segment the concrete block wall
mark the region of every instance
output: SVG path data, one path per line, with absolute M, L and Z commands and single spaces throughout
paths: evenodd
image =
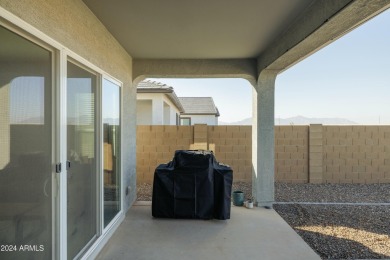
M 310 172 L 309 179 L 309 183 L 323 183 L 323 126 L 320 124 L 316 124 L 314 125 L 310 125 L 309 130 L 309 174 Z
M 160 164 L 169 162 L 173 158 L 175 150 L 199 149 L 214 151 L 217 160 L 232 167 L 234 172 L 234 181 L 246 181 L 251 180 L 252 169 L 251 154 L 251 126 L 209 126 L 205 125 L 185 126 L 137 126 L 137 181 L 140 183 L 151 183 L 153 180 L 154 169 Z
M 195 150 L 208 150 L 208 130 L 207 125 L 203 124 L 201 125 L 194 125 L 193 128 L 193 144 L 190 145 L 190 149 Z
M 208 126 L 208 149 L 214 151 L 217 160 L 232 167 L 234 175 L 234 181 L 248 181 L 252 179 L 252 136 L 252 126 Z
M 309 126 L 275 126 L 275 181 L 293 183 L 390 183 L 390 126 L 333 126 L 311 125 Z M 159 164 L 169 162 L 173 157 L 175 151 L 181 149 L 198 149 L 213 150 L 218 161 L 232 167 L 234 172 L 234 181 L 252 181 L 252 147 L 251 126 L 209 126 L 205 125 L 185 126 L 158 126 L 137 126 L 137 179 L 139 183 L 152 183 L 154 170 Z
M 325 183 L 390 183 L 390 126 L 323 126 L 323 171 L 323 178 Z
M 154 171 L 159 164 L 166 163 L 172 160 L 175 151 L 181 149 L 190 149 L 191 144 L 193 144 L 193 126 L 161 126 L 155 125 L 151 126 L 137 126 L 137 183 L 152 183 Z
M 309 126 L 275 126 L 275 181 L 294 183 L 307 183 L 309 179 L 308 162 L 309 158 L 308 143 L 308 136 Z

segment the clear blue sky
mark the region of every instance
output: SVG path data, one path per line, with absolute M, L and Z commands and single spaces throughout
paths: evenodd
M 287 118 L 300 115 L 307 117 L 335 117 L 348 119 L 361 124 L 379 124 L 390 124 L 390 9 L 381 14 L 282 73 L 277 77 L 276 84 L 275 117 Z M 174 87 L 177 96 L 212 96 L 221 114 L 219 121 L 230 122 L 238 121 L 252 116 L 252 88 L 246 80 L 238 79 L 153 79 Z

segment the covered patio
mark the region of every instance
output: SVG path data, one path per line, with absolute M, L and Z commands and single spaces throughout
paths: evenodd
M 240 259 L 319 259 L 316 255 L 273 210 L 234 208 L 230 221 L 205 221 L 152 219 L 149 206 L 135 205 L 137 180 L 136 153 L 136 87 L 144 78 L 244 78 L 253 86 L 253 116 L 251 157 L 252 196 L 259 207 L 273 208 L 274 199 L 274 121 L 275 81 L 278 74 L 390 7 L 390 0 L 250 0 L 246 1 L 226 0 L 203 1 L 153 0 L 148 1 L 62 0 L 0 0 L 0 34 L 3 41 L 0 45 L 0 192 L 0 219 L 4 218 L 4 225 L 13 231 L 0 233 L 0 240 L 3 244 L 42 245 L 46 250 L 37 252 L 17 252 L 27 259 L 93 259 L 99 255 L 99 259 Z M 23 231 L 18 229 L 19 219 L 24 219 L 24 225 L 32 230 L 37 226 L 34 219 L 42 219 L 44 231 L 23 241 Z M 322 183 L 321 160 L 312 156 L 311 183 Z
M 154 2 L 122 2 L 116 6 L 104 1 L 82 0 L 107 28 L 132 57 L 132 77 L 135 88 L 144 78 L 242 78 L 248 80 L 253 87 L 252 103 L 253 107 L 252 140 L 252 170 L 253 182 L 252 195 L 258 206 L 272 206 L 274 199 L 274 127 L 275 85 L 276 77 L 282 72 L 390 7 L 388 1 L 378 0 L 373 1 L 363 0 L 321 1 L 300 0 L 288 1 L 250 1 L 246 3 L 238 3 L 234 1 L 212 1 L 207 3 L 171 1 L 165 4 Z M 322 183 L 322 175 L 316 174 L 309 181 L 313 183 Z
M 136 202 L 128 212 L 125 219 L 100 253 L 96 259 L 158 259 L 162 260 L 191 259 L 219 260 L 246 259 L 321 259 L 284 220 L 272 209 L 259 208 L 249 209 L 232 206 L 232 212 L 231 219 L 226 221 L 216 220 L 205 221 L 197 220 L 154 219 L 151 215 L 150 202 Z

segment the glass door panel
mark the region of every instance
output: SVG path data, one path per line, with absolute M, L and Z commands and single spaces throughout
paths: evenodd
M 120 210 L 121 201 L 120 196 L 120 160 L 121 156 L 120 149 L 120 87 L 108 80 L 103 79 L 102 98 L 103 132 L 103 146 L 104 154 L 103 152 L 104 188 L 104 228 L 108 225 L 113 218 L 117 215 Z
M 52 253 L 52 152 L 52 53 L 45 49 L 0 26 L 0 166 L 0 244 L 2 248 L 0 255 L 0 259 L 52 259 Z
M 96 131 L 95 127 L 96 113 L 95 103 L 97 76 L 68 61 L 67 70 L 67 153 L 68 158 L 67 173 L 67 215 L 68 259 L 73 259 L 95 236 L 97 232 L 97 219 L 96 200 L 97 188 L 96 167 Z

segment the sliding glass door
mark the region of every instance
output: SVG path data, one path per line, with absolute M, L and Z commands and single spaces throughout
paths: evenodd
M 102 86 L 102 110 L 103 132 L 103 144 L 104 150 L 103 157 L 104 167 L 103 165 L 104 182 L 103 180 L 104 188 L 104 226 L 105 228 L 119 212 L 121 208 L 120 191 L 121 184 L 120 171 L 120 162 L 121 154 L 120 149 L 121 145 L 120 138 L 120 87 L 111 81 L 104 79 Z
M 52 77 L 52 52 L 0 26 L 0 167 L 0 242 L 1 248 L 0 259 L 52 259 L 52 201 L 53 154 L 52 115 L 53 108 L 52 97 L 53 84 Z
M 121 105 L 120 84 L 108 79 L 100 69 L 93 66 L 82 64 L 67 51 L 53 48 L 38 40 L 29 40 L 10 30 L 0 21 L 0 223 L 0 259 L 73 259 L 83 255 L 99 237 L 103 235 L 121 211 Z
M 66 164 L 67 172 L 67 229 L 68 259 L 73 259 L 97 234 L 97 178 L 96 145 L 96 109 L 95 105 L 96 95 L 97 76 L 87 70 L 68 61 L 67 68 L 67 154 L 68 160 Z

